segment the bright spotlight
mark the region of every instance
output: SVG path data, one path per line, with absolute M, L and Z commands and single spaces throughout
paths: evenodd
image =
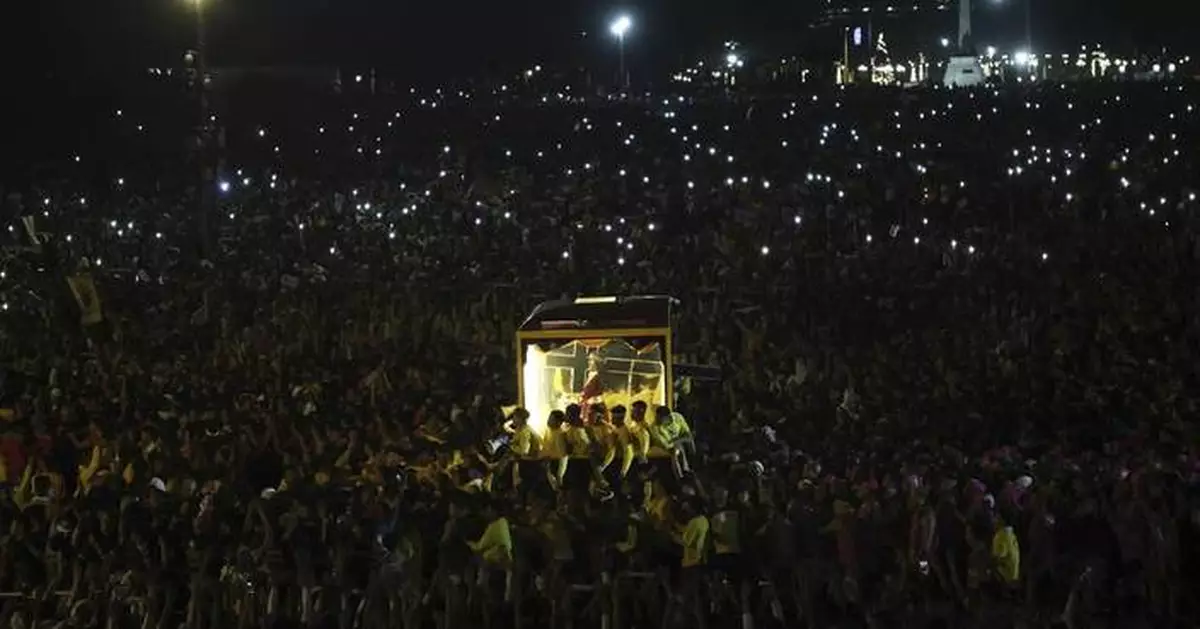
M 994 58 L 997 53 L 997 48 L 994 46 L 988 46 L 986 49 L 986 53 L 989 58 Z
M 1014 55 L 1015 62 L 1019 65 L 1028 65 L 1031 60 L 1031 54 L 1027 51 L 1017 51 Z
M 731 53 L 726 56 L 727 65 L 731 67 L 735 67 L 739 65 L 740 61 L 740 56 L 734 53 Z
M 632 19 L 627 15 L 621 15 L 614 20 L 611 25 L 610 28 L 611 33 L 619 38 L 623 38 L 628 31 L 632 28 Z
M 949 47 L 950 43 L 949 39 L 945 37 L 944 37 L 940 39 L 940 43 L 943 48 L 945 48 Z

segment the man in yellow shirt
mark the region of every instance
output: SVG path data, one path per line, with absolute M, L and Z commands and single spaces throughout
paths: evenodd
M 707 622 L 707 606 L 702 598 L 701 585 L 704 577 L 703 570 L 708 560 L 707 553 L 709 541 L 710 525 L 708 518 L 704 516 L 702 507 L 695 498 L 684 501 L 680 506 L 681 521 L 687 522 L 677 534 L 676 540 L 682 547 L 681 569 L 678 575 L 677 591 L 680 592 L 680 597 L 671 601 L 667 614 L 673 616 L 675 605 L 680 606 L 687 614 L 692 616 L 690 626 L 705 629 Z
M 511 470 L 513 487 L 520 487 L 523 479 L 529 475 L 525 470 L 527 462 L 535 458 L 540 450 L 539 440 L 536 434 L 528 424 L 529 415 L 528 411 L 522 408 L 514 410 L 504 429 L 512 436 L 509 445 L 509 451 L 511 458 Z
M 562 486 L 569 461 L 569 452 L 566 439 L 565 415 L 562 411 L 556 410 L 550 413 L 547 422 L 547 430 L 542 442 L 541 458 L 547 463 L 547 473 L 551 486 L 556 490 Z
M 620 475 L 622 479 L 627 478 L 634 462 L 645 463 L 648 456 L 650 445 L 650 437 L 649 432 L 644 423 L 632 420 L 626 422 L 626 410 L 624 406 L 619 406 L 614 408 L 612 412 L 613 424 L 619 435 L 619 442 L 622 452 L 622 457 Z
M 656 409 L 656 421 L 650 431 L 653 443 L 671 455 L 676 474 L 680 476 L 684 473 L 690 471 L 687 455 L 687 448 L 694 448 L 690 428 L 681 414 L 673 412 L 667 406 L 661 406 Z
M 680 542 L 683 548 L 681 567 L 685 568 L 693 568 L 706 565 L 708 560 L 708 545 L 710 530 L 710 521 L 693 501 L 684 501 L 681 515 L 688 519 L 680 534 Z
M 518 408 L 512 414 L 505 428 L 512 436 L 509 446 L 509 451 L 519 459 L 528 459 L 536 456 L 538 448 L 538 438 L 536 434 L 528 424 L 529 415 L 528 411 L 522 408 Z
M 1007 525 L 1001 517 L 997 516 L 991 548 L 995 572 L 1003 585 L 1012 587 L 1020 580 L 1020 550 L 1018 541 L 1012 527 Z
M 591 458 L 592 446 L 592 441 L 588 431 L 584 425 L 581 406 L 571 403 L 566 410 L 565 438 L 570 465 L 565 471 L 564 481 L 569 488 L 586 488 L 594 476 Z
M 506 569 L 512 567 L 513 555 L 513 546 L 512 535 L 509 521 L 499 511 L 493 503 L 487 502 L 484 512 L 485 518 L 490 521 L 480 539 L 476 541 L 468 541 L 469 546 L 486 565 Z
M 592 470 L 593 478 L 592 489 L 593 495 L 605 501 L 613 497 L 612 487 L 620 487 L 620 467 L 612 465 L 619 452 L 623 450 L 623 433 L 612 423 L 607 407 L 600 401 L 589 408 L 592 414 L 588 428 L 592 445 Z
M 749 570 L 743 554 L 742 541 L 742 515 L 738 505 L 731 502 L 729 489 L 718 486 L 712 492 L 714 510 L 710 518 L 710 533 L 713 555 L 710 560 L 713 567 L 724 574 L 737 586 L 739 599 L 744 611 L 750 609 L 751 585 L 749 578 L 753 573 Z
M 620 446 L 618 430 L 610 420 L 607 410 L 603 403 L 596 403 L 590 407 L 591 419 L 589 424 L 590 436 L 596 455 L 596 465 L 598 473 L 603 476 L 605 472 L 615 459 L 617 451 Z

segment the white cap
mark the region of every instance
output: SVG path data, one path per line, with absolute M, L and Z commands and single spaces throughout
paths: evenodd
M 162 479 L 158 477 L 154 477 L 149 483 L 151 487 L 161 492 L 167 492 L 166 488 L 165 483 Z

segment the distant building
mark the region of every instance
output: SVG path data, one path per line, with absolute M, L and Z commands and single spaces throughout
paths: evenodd
M 821 48 L 842 57 L 848 44 L 851 65 L 867 63 L 873 58 L 882 63 L 877 45 L 879 32 L 886 32 L 887 53 L 894 57 L 914 57 L 920 53 L 930 54 L 940 47 L 941 39 L 946 38 L 951 42 L 956 41 L 957 26 L 955 9 L 956 3 L 950 0 L 824 0 L 822 9 L 809 27 L 815 41 L 820 42 Z

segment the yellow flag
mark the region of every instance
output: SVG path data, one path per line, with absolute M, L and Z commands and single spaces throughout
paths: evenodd
M 70 288 L 81 310 L 81 322 L 84 326 L 97 324 L 103 320 L 103 315 L 100 297 L 90 274 L 85 273 L 73 276 L 67 279 Z

